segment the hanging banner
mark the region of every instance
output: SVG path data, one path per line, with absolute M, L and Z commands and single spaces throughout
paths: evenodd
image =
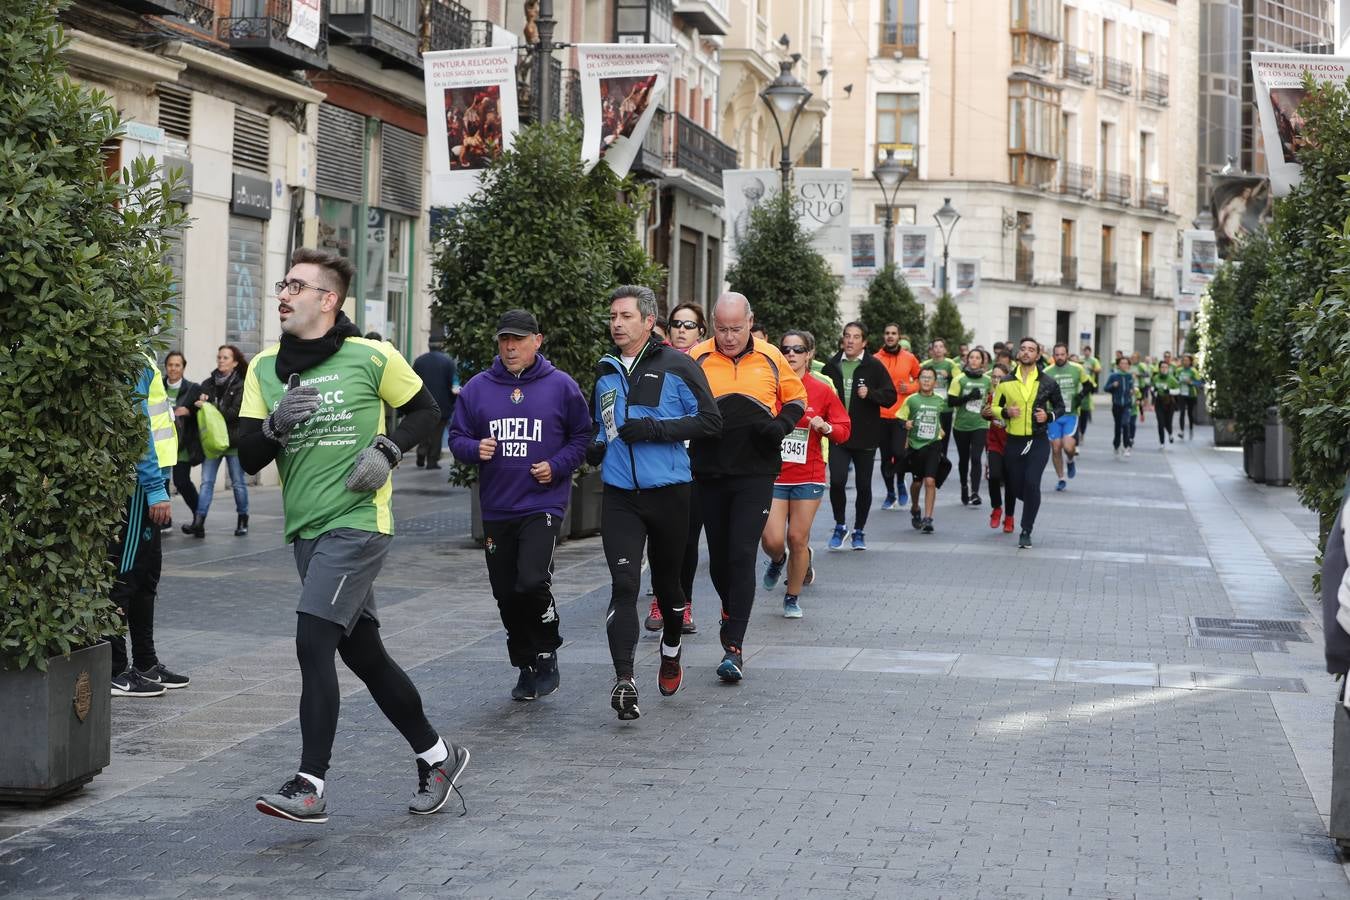
M 584 126 L 582 156 L 585 171 L 589 172 L 602 158 L 618 177 L 625 176 L 641 149 L 643 141 L 669 82 L 675 49 L 674 44 L 579 44 L 575 46 L 580 74 Z
M 798 222 L 811 240 L 813 247 L 829 258 L 836 274 L 848 276 L 852 252 L 850 218 L 852 175 L 847 169 L 794 168 L 793 173 L 794 210 Z M 726 242 L 724 254 L 729 268 L 737 258 L 736 249 L 748 231 L 752 210 L 780 193 L 781 177 L 777 169 L 729 170 L 723 172 L 724 207 L 723 214 L 726 225 Z M 877 241 L 878 259 L 882 253 L 880 240 Z
M 1264 150 L 1275 196 L 1285 196 L 1301 179 L 1301 167 L 1298 161 L 1299 153 L 1308 143 L 1299 106 L 1307 93 L 1303 83 L 1305 76 L 1310 76 L 1315 83 L 1332 82 L 1343 87 L 1350 75 L 1350 59 L 1325 55 L 1253 52 L 1251 56 L 1254 90 L 1260 118 Z
M 1202 294 L 1216 274 L 1218 262 L 1217 243 L 1214 231 L 1204 230 L 1185 230 L 1183 234 L 1183 250 L 1182 257 L 1183 269 L 1180 290 L 1182 294 Z
M 960 258 L 952 257 L 949 262 L 951 270 L 951 279 L 950 286 L 954 299 L 976 300 L 980 284 L 980 266 L 981 260 L 977 258 Z
M 884 226 L 855 226 L 850 229 L 850 254 L 847 281 L 851 286 L 864 287 L 880 270 L 884 264 Z
M 1269 179 L 1264 176 L 1215 174 L 1210 176 L 1211 190 L 1211 213 L 1214 219 L 1219 258 L 1226 260 L 1236 256 L 1238 246 L 1246 236 L 1262 228 L 1270 219 L 1272 202 Z
M 897 251 L 897 263 L 901 275 L 911 288 L 933 288 L 935 280 L 935 263 L 934 254 L 936 230 L 933 226 L 898 226 L 895 228 Z
M 480 186 L 482 172 L 510 146 L 519 127 L 516 86 L 516 51 L 510 47 L 428 52 L 423 55 L 431 172 L 430 203 L 432 207 L 457 206 L 469 198 Z
M 290 0 L 290 21 L 287 28 L 287 37 L 298 42 L 311 49 L 316 49 L 320 38 L 321 10 L 321 0 Z

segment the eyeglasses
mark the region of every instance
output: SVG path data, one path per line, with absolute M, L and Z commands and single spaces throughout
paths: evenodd
M 299 280 L 291 279 L 293 280 L 279 281 L 274 284 L 274 290 L 276 294 L 280 294 L 284 291 L 293 296 L 298 295 L 304 288 L 313 289 L 324 293 L 331 292 L 326 288 L 308 284 Z
M 678 320 L 674 320 L 670 322 L 670 328 L 682 330 L 696 330 L 700 327 L 696 321 Z
M 781 347 L 781 351 L 785 354 L 803 354 L 807 353 L 807 348 L 802 345 L 789 345 Z

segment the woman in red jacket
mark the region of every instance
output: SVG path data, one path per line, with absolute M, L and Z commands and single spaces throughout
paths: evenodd
M 847 411 L 830 381 L 809 371 L 815 340 L 805 331 L 788 331 L 782 336 L 779 347 L 793 370 L 801 378 L 807 393 L 807 407 L 797 426 L 782 442 L 782 468 L 775 482 L 771 509 L 762 537 L 762 547 L 770 559 L 762 582 L 768 591 L 776 586 L 786 563 L 788 574 L 783 616 L 787 618 L 802 618 L 799 595 L 804 584 L 810 584 L 814 578 L 809 543 L 811 527 L 826 489 L 826 466 L 823 450 L 824 440 L 839 444 L 849 440 L 851 425 Z

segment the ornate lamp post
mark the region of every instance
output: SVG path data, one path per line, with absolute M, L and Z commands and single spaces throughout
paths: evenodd
M 942 282 L 943 294 L 949 295 L 949 270 L 948 259 L 949 241 L 952 233 L 961 216 L 952 206 L 949 198 L 944 198 L 944 205 L 933 215 L 943 239 L 943 273 Z
M 887 148 L 885 160 L 874 166 L 873 175 L 881 190 L 885 206 L 884 230 L 884 264 L 889 267 L 893 262 L 893 240 L 894 218 L 893 212 L 899 187 L 912 171 L 912 166 L 907 163 L 903 164 L 895 158 L 895 149 Z
M 758 95 L 770 109 L 779 136 L 782 152 L 780 165 L 783 191 L 788 192 L 791 167 L 790 144 L 800 113 L 813 94 L 790 70 L 798 58 L 795 54 L 793 59 L 780 62 L 780 74 Z

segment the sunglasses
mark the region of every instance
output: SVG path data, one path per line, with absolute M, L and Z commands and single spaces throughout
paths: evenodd
M 696 321 L 676 320 L 670 322 L 671 328 L 683 330 L 696 330 L 700 327 Z
M 807 348 L 802 345 L 790 345 L 781 347 L 781 351 L 785 354 L 803 354 L 807 353 Z

